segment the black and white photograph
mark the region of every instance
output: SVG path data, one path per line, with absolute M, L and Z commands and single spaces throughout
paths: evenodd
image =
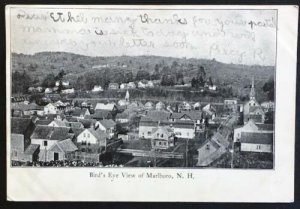
M 134 10 L 77 9 L 11 8 L 10 15 L 10 62 L 11 96 L 10 115 L 11 122 L 10 161 L 12 167 L 132 167 L 255 169 L 274 169 L 274 148 L 275 85 L 277 29 L 277 10 L 179 10 L 158 9 Z
M 7 201 L 82 201 L 211 202 L 292 202 L 294 198 L 295 128 L 298 6 L 180 5 L 7 5 L 5 9 L 6 55 L 6 134 Z

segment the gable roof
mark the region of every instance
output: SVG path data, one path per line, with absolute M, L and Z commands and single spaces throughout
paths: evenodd
M 64 152 L 73 152 L 77 150 L 78 150 L 77 146 L 73 143 L 71 139 L 68 139 L 64 140 L 57 142 L 57 144 L 61 149 Z
M 24 154 L 29 155 L 33 155 L 40 146 L 41 145 L 35 144 L 31 144 L 25 149 Z
M 88 112 L 88 109 L 86 108 L 81 108 L 83 109 L 77 108 L 73 111 L 72 115 L 78 117 L 85 114 L 87 110 Z
M 228 147 L 230 143 L 229 142 L 225 137 L 218 132 L 217 132 L 212 136 L 211 140 L 215 142 L 219 145 L 224 147 Z
M 110 120 L 102 120 L 98 122 L 107 129 L 107 128 L 111 128 L 115 126 L 116 124 L 113 120 L 109 119 Z
M 24 135 L 26 131 L 27 131 L 30 126 L 31 125 L 33 124 L 31 119 L 30 118 L 26 118 L 12 117 L 11 120 L 11 133 L 22 134 Z
M 49 127 L 51 123 L 55 123 L 58 127 L 67 127 L 65 123 L 66 122 L 64 122 L 60 120 L 54 120 L 49 124 L 48 125 Z
M 70 137 L 69 132 L 70 128 L 66 127 L 54 127 L 50 126 L 38 125 L 34 130 L 31 136 L 31 139 L 36 139 L 55 140 L 62 140 L 66 139 Z
M 147 113 L 147 117 L 151 118 L 153 121 L 157 121 L 168 120 L 170 118 L 171 114 L 170 112 L 166 111 L 158 111 L 154 110 L 152 111 L 148 111 Z
M 114 103 L 110 103 L 106 104 L 102 103 L 97 103 L 95 109 L 95 110 L 99 110 L 97 109 L 102 110 L 107 110 L 111 111 L 115 108 L 113 107 L 116 107 Z
M 122 119 L 127 118 L 125 119 L 129 118 L 129 113 L 125 111 L 121 113 L 119 113 L 116 115 L 116 119 Z
M 109 110 L 105 110 L 99 109 L 97 110 L 95 110 L 94 114 L 92 116 L 93 119 L 102 119 L 107 118 L 111 116 L 111 112 Z
M 37 125 L 48 125 L 53 121 L 49 120 L 38 120 L 34 123 Z
M 260 131 L 261 130 L 266 131 L 270 131 L 274 130 L 274 128 L 273 124 L 256 124 L 256 125 Z
M 272 145 L 273 143 L 273 133 L 267 133 L 249 132 L 242 132 L 241 134 L 241 138 L 240 142 L 243 143 L 260 144 L 265 144 Z
M 161 131 L 165 133 L 169 137 L 173 134 L 173 130 L 170 128 L 162 126 L 158 126 L 160 127 L 153 128 L 152 131 L 152 135 L 154 135 L 157 131 Z
M 85 129 L 87 130 L 96 138 L 99 140 L 102 140 L 108 138 L 108 136 L 105 131 L 99 130 L 101 129 L 96 129 L 96 130 L 93 128 L 88 128 L 90 129 Z
M 80 122 L 65 122 L 65 124 L 67 127 L 74 128 L 79 128 L 83 127 L 83 124 Z
M 82 128 L 72 128 L 71 127 L 70 132 L 74 134 L 74 137 L 76 137 L 86 129 Z
M 95 124 L 96 122 L 96 120 L 92 119 L 79 119 L 79 121 L 84 127 L 85 128 L 89 128 Z

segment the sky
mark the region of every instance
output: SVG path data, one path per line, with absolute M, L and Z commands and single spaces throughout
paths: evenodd
M 275 65 L 276 45 L 276 10 L 270 10 L 120 10 L 86 9 L 24 8 L 11 8 L 10 17 L 10 44 L 12 52 L 30 54 L 46 51 L 65 51 L 90 56 L 120 56 L 125 55 L 129 56 L 152 55 L 184 58 L 192 58 L 215 59 L 220 62 L 253 65 Z

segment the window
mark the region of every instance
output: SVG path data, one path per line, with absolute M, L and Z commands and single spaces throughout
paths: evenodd
M 189 136 L 189 132 L 187 132 L 187 136 Z
M 161 143 L 163 142 L 159 142 L 159 145 L 163 144 Z
M 47 141 L 44 141 L 43 144 L 45 146 L 47 146 L 48 142 L 47 144 Z
M 81 143 L 82 145 L 86 145 L 86 141 L 82 141 Z
M 148 131 L 148 135 L 151 135 L 151 133 L 152 132 Z
M 16 157 L 17 157 L 18 153 L 15 149 L 13 152 L 13 156 Z
M 90 134 L 87 134 L 88 139 L 90 136 Z
M 159 133 L 157 133 L 157 137 L 159 137 Z
M 209 150 L 210 149 L 210 145 L 208 143 L 206 146 L 206 150 Z
M 259 145 L 257 145 L 257 150 L 260 150 L 261 148 L 261 146 Z
M 84 132 L 83 136 L 86 137 L 86 134 Z
M 161 138 L 163 138 L 163 134 L 161 134 Z
M 166 142 L 163 143 L 166 147 L 167 143 Z

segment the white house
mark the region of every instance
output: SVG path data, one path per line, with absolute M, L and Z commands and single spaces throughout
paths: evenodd
M 80 133 L 77 137 L 77 143 L 82 144 L 87 144 L 96 145 L 96 144 L 101 146 L 106 147 L 107 134 L 103 131 L 99 129 L 95 130 L 92 126 L 92 128 L 86 129 Z
M 74 152 L 78 150 L 77 146 L 73 143 L 71 139 L 67 139 L 65 140 L 59 141 L 52 145 L 47 152 L 47 161 L 53 161 L 60 160 L 58 161 L 67 160 L 71 160 L 74 153 Z
M 113 103 L 106 103 L 108 104 L 101 103 L 97 103 L 95 107 L 95 110 L 105 110 L 113 112 L 118 110 L 117 109 L 117 108 L 115 104 Z
M 241 148 L 240 146 L 241 151 L 248 152 L 255 152 L 272 153 L 273 151 L 273 133 L 259 133 L 247 132 L 243 132 L 242 131 L 240 143 L 241 141 Z
M 95 127 L 98 128 L 103 131 L 111 137 L 113 137 L 115 132 L 116 124 L 113 120 L 109 119 L 103 119 L 105 120 L 98 121 L 96 122 Z
M 49 161 L 49 159 L 47 159 L 47 151 L 56 143 L 62 140 L 68 139 L 72 137 L 69 133 L 70 128 L 66 127 L 54 127 L 42 125 L 38 125 L 34 130 L 30 138 L 31 138 L 31 144 L 36 144 L 40 146 L 39 160 L 42 161 Z
M 127 85 L 128 90 L 129 89 L 133 89 L 136 88 L 136 84 L 133 82 L 129 82 Z
M 273 125 L 271 124 L 254 124 L 256 123 L 252 120 L 249 120 L 244 126 L 237 128 L 234 129 L 234 142 L 238 142 L 241 141 L 241 136 L 243 132 L 246 133 L 273 133 Z
M 156 107 L 155 105 L 156 110 L 163 110 L 165 108 L 165 104 L 163 102 L 159 101 L 156 105 Z
M 52 93 L 53 92 L 51 88 L 46 88 L 45 91 L 45 93 Z
M 74 88 L 70 88 L 72 89 L 65 89 L 61 91 L 63 94 L 70 94 L 75 93 L 75 92 Z
M 217 90 L 217 86 L 215 85 L 210 85 L 209 84 L 208 89 L 212 91 L 216 91 Z
M 92 92 L 99 92 L 103 91 L 103 88 L 99 85 L 95 85 L 93 89 L 92 88 Z
M 167 127 L 160 127 L 162 126 L 155 128 L 152 131 L 152 137 L 151 144 L 152 148 L 159 149 L 166 149 L 174 146 L 174 134 L 172 129 Z
M 53 103 L 50 103 L 45 106 L 44 107 L 44 114 L 57 114 L 58 113 L 58 109 L 57 108 Z

